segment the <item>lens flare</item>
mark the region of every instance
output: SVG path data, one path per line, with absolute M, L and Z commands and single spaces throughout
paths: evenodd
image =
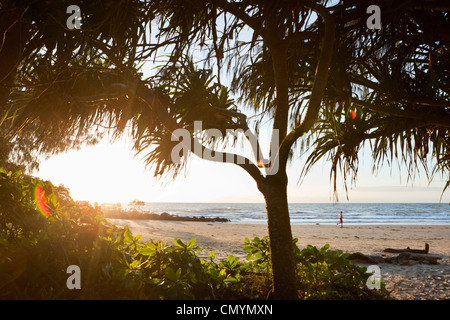
M 37 186 L 35 190 L 35 198 L 37 205 L 38 210 L 45 218 L 49 217 L 50 213 L 46 205 L 46 203 L 44 191 L 41 186 Z

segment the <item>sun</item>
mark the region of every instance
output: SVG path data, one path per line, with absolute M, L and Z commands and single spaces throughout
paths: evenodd
M 149 172 L 145 172 L 144 166 L 138 159 L 134 158 L 131 148 L 124 142 L 110 143 L 101 141 L 98 145 L 92 146 L 86 146 L 79 150 L 73 150 L 52 156 L 50 159 L 42 162 L 38 174 L 41 178 L 50 180 L 55 185 L 62 184 L 69 189 L 72 197 L 76 200 L 83 200 L 100 203 L 109 202 L 129 202 L 146 194 L 142 191 L 151 189 L 152 178 Z
M 250 202 L 263 200 L 250 176 L 243 175 L 240 168 L 234 165 L 211 162 L 193 156 L 186 175 L 180 174 L 176 180 L 168 183 L 164 180 L 157 180 L 151 168 L 146 168 L 144 163 L 139 156 L 135 157 L 130 144 L 125 141 L 120 141 L 113 143 L 102 141 L 98 144 L 93 146 L 85 146 L 78 150 L 73 150 L 53 156 L 49 159 L 43 160 L 36 175 L 45 180 L 49 180 L 55 185 L 63 185 L 68 188 L 73 199 L 95 203 L 118 203 L 127 204 L 136 199 L 148 202 Z M 235 181 L 240 181 L 237 186 Z

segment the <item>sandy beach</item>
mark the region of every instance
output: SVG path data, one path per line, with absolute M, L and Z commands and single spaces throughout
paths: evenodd
M 300 248 L 309 244 L 320 247 L 328 243 L 331 249 L 339 249 L 349 253 L 360 252 L 366 254 L 382 255 L 385 248 L 399 248 L 424 249 L 425 243 L 429 243 L 430 249 L 429 254 L 442 256 L 437 265 L 420 264 L 410 265 L 400 265 L 385 263 L 379 264 L 381 275 L 388 289 L 391 293 L 391 298 L 404 300 L 419 299 L 433 300 L 438 299 L 450 299 L 450 225 L 348 225 L 343 228 L 331 225 L 292 225 L 293 235 L 299 239 L 298 244 Z M 256 236 L 261 237 L 267 235 L 267 227 L 263 224 L 257 225 L 224 223 L 190 222 L 143 220 L 132 220 L 110 219 L 112 223 L 121 226 L 128 225 L 134 235 L 142 234 L 142 241 L 157 240 L 165 242 L 169 245 L 173 244 L 173 237 L 186 241 L 193 238 L 197 238 L 197 244 L 203 251 L 198 254 L 202 257 L 209 257 L 209 252 L 214 250 L 218 259 L 226 258 L 230 254 L 245 260 L 245 254 L 243 247 L 245 237 L 252 238 Z

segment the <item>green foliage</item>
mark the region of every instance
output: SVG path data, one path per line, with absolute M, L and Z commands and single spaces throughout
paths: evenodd
M 175 238 L 172 247 L 159 241 L 142 242 L 140 235 L 134 236 L 127 226 L 120 228 L 104 220 L 98 207 L 94 207 L 85 202 L 76 202 L 71 199 L 67 189 L 55 186 L 45 181 L 0 169 L 0 298 L 5 299 L 266 299 L 271 291 L 271 271 L 269 237 L 245 239 L 244 249 L 248 254 L 244 263 L 239 258 L 229 255 L 226 260 L 217 261 L 214 251 L 210 252 L 209 259 L 200 259 L 198 254 L 201 250 L 196 244 L 196 238 L 185 243 Z M 310 299 L 360 299 L 380 296 L 368 290 L 365 285 L 368 275 L 363 268 L 353 265 L 341 251 L 330 251 L 327 246 L 320 249 L 310 246 L 302 250 L 295 247 L 300 287 L 299 298 Z M 81 290 L 69 290 L 65 283 L 69 276 L 66 272 L 68 265 L 79 265 L 81 272 Z M 48 218 L 38 212 L 34 191 L 38 185 L 44 190 L 46 206 L 51 214 Z
M 339 250 L 329 250 L 329 245 L 327 244 L 320 249 L 310 245 L 298 252 L 296 256 L 298 263 L 298 274 L 300 279 L 302 295 L 303 299 L 363 299 L 379 297 L 387 293 L 384 288 L 378 293 L 367 288 L 366 283 L 369 276 L 365 267 L 357 266 L 347 259 L 349 255 Z
M 306 299 L 356 299 L 385 298 L 389 295 L 383 284 L 380 291 L 367 289 L 366 283 L 369 276 L 366 268 L 354 265 L 348 258 L 348 254 L 344 253 L 340 250 L 329 250 L 329 245 L 327 244 L 320 249 L 314 246 L 309 245 L 301 251 L 295 244 L 294 248 L 295 257 L 297 262 L 297 271 L 300 285 L 299 298 Z M 246 259 L 253 260 L 254 267 L 261 267 L 265 272 L 269 273 L 270 269 L 270 260 L 269 237 L 260 238 L 256 237 L 251 241 L 246 237 L 244 250 L 249 253 Z M 299 240 L 295 237 L 292 242 L 296 244 Z

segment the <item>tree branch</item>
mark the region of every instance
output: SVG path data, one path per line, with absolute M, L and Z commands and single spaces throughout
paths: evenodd
M 355 98 L 351 98 L 353 103 L 369 110 L 383 113 L 404 118 L 418 120 L 425 124 L 437 125 L 444 127 L 450 127 L 450 115 L 445 112 L 440 112 L 433 108 L 428 108 L 425 110 L 401 110 L 403 109 L 382 105 L 381 103 L 376 105 Z
M 215 0 L 217 7 L 221 8 L 227 12 L 233 15 L 242 21 L 256 32 L 263 38 L 267 38 L 267 31 L 257 19 L 248 15 L 244 10 L 240 8 L 239 4 L 235 3 L 230 3 L 225 0 Z
M 195 154 L 202 159 L 215 162 L 226 163 L 232 163 L 242 168 L 258 183 L 264 179 L 264 177 L 258 167 L 252 163 L 249 159 L 243 156 L 232 153 L 217 151 L 211 149 L 206 147 L 198 141 L 198 140 L 191 136 L 191 153 Z M 204 158 L 205 153 L 214 154 L 211 158 Z M 202 154 L 197 154 L 195 151 L 199 150 L 199 146 Z
M 325 31 L 322 43 L 322 48 L 320 54 L 313 87 L 308 107 L 304 118 L 301 124 L 288 134 L 281 144 L 280 149 L 280 155 L 286 158 L 294 142 L 305 132 L 309 131 L 316 121 L 318 116 L 322 99 L 324 94 L 328 79 L 328 74 L 333 52 L 334 41 L 335 37 L 335 22 L 333 17 L 326 8 L 320 5 L 316 5 L 310 8 L 315 11 L 324 19 L 325 25 Z
M 250 143 L 254 157 L 257 163 L 257 167 L 265 168 L 264 163 L 268 164 L 268 161 L 265 161 L 259 141 L 252 131 L 250 129 L 247 122 L 247 116 L 244 114 L 236 111 L 210 106 L 215 110 L 220 113 L 226 114 L 235 117 L 239 118 L 239 122 L 238 127 L 246 133 L 245 136 Z M 255 145 L 252 143 L 254 141 Z

